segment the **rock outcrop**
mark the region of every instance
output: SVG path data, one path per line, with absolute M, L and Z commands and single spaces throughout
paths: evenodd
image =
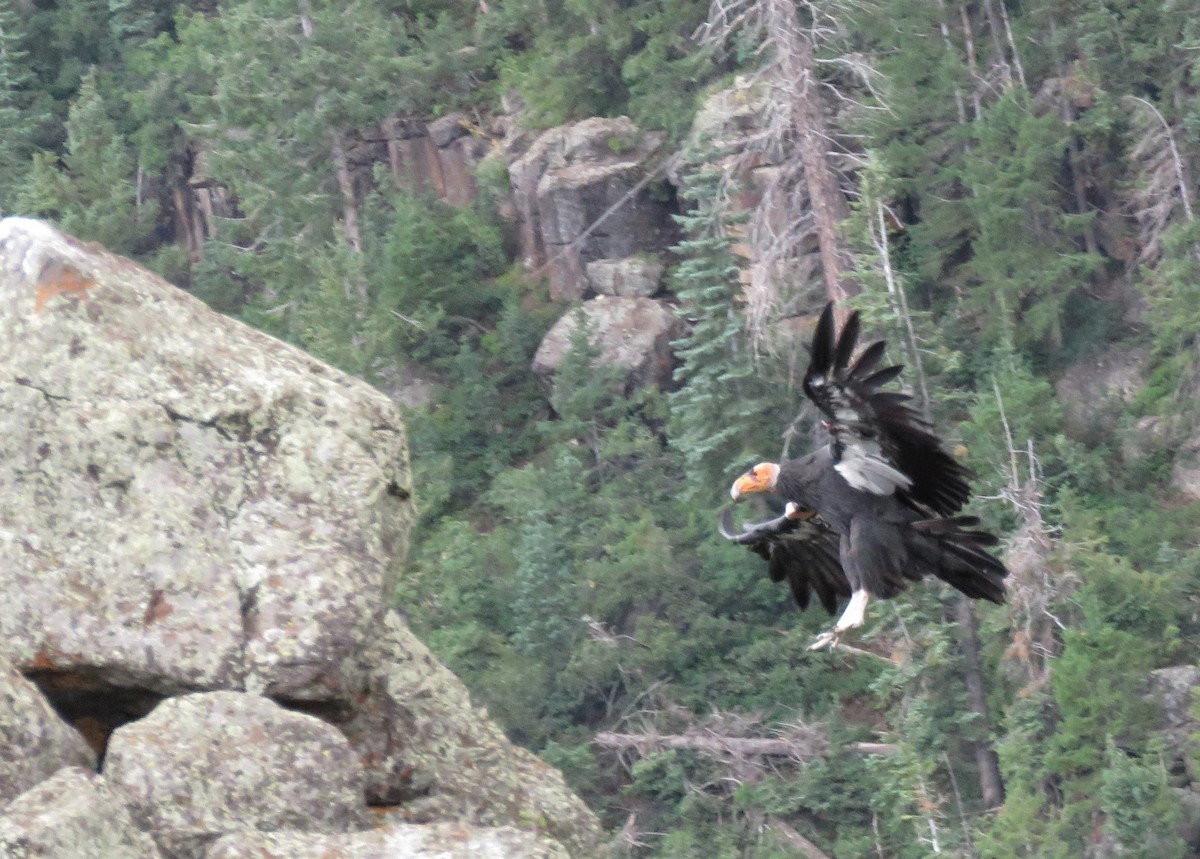
M 148 716 L 117 729 L 111 737 L 104 766 L 105 778 L 123 791 L 141 828 L 151 831 L 171 856 L 202 859 L 209 843 L 231 831 L 293 830 L 342 833 L 367 827 L 362 790 L 362 768 L 356 753 L 338 729 L 312 716 L 286 710 L 269 699 L 246 693 L 222 691 L 186 695 L 165 700 Z
M 1197 692 L 1200 688 L 1200 666 L 1190 665 L 1180 665 L 1155 670 L 1150 673 L 1147 686 L 1147 697 L 1158 706 L 1160 715 L 1160 727 L 1164 741 L 1168 767 L 1179 773 L 1185 773 L 1188 780 L 1200 783 L 1200 759 L 1196 756 L 1199 750 L 1194 746 L 1192 738 L 1200 727 L 1193 713 Z
M 1200 687 L 1200 665 L 1178 665 L 1151 671 L 1148 679 L 1145 698 L 1157 706 L 1159 714 L 1159 726 L 1164 743 L 1164 762 L 1172 782 L 1172 787 L 1179 804 L 1180 815 L 1176 825 L 1178 834 L 1193 852 L 1200 851 L 1200 763 L 1194 738 L 1200 726 L 1194 714 L 1195 704 Z
M 363 662 L 372 667 L 367 688 L 353 719 L 342 728 L 359 749 L 366 764 L 367 794 L 376 804 L 401 803 L 398 810 L 407 821 L 460 820 L 483 826 L 510 824 L 529 826 L 559 841 L 575 856 L 589 856 L 595 851 L 598 832 L 593 814 L 567 789 L 561 774 L 524 749 L 512 746 L 497 726 L 472 706 L 466 688 L 409 631 L 394 612 L 389 612 Z
M 570 350 L 572 335 L 581 322 L 589 328 L 593 341 L 599 348 L 599 363 L 625 370 L 625 390 L 650 385 L 669 388 L 673 370 L 673 354 L 669 344 L 683 334 L 684 326 L 669 306 L 649 298 L 627 298 L 599 296 L 569 311 L 555 323 L 538 348 L 532 366 L 535 373 L 548 385 Z
M 315 846 L 339 838 L 346 855 L 370 855 L 371 843 L 412 845 L 414 857 L 477 837 L 495 856 L 598 856 L 602 838 L 597 821 L 554 770 L 514 746 L 470 703 L 465 690 L 385 608 L 406 549 L 413 514 L 404 427 L 395 406 L 384 395 L 288 346 L 228 319 L 128 261 L 75 241 L 39 221 L 0 220 L 0 511 L 0 654 L 20 674 L 0 671 L 11 706 L 1 713 L 0 804 L 0 832 L 32 856 L 203 857 L 210 848 L 268 855 L 251 829 L 300 845 L 286 855 L 326 855 Z M 537 831 L 543 837 L 496 835 L 505 826 Z M 463 826 L 461 838 L 426 826 Z M 387 807 L 370 816 L 368 803 Z
M 589 288 L 584 266 L 594 260 L 629 257 L 640 252 L 659 253 L 676 243 L 678 235 L 670 216 L 676 207 L 672 196 L 663 193 L 665 186 L 654 187 L 655 164 L 662 141 L 661 135 L 642 134 L 627 117 L 612 119 L 593 118 L 545 131 L 509 169 L 526 265 L 531 268 L 548 267 L 552 298 L 569 301 L 583 297 Z
M 92 771 L 68 766 L 3 807 L 0 817 L 0 855 L 9 859 L 159 859 L 163 856 L 153 838 L 136 825 L 120 791 Z
M 1145 370 L 1148 354 L 1143 346 L 1121 349 L 1107 349 L 1103 352 L 1086 356 L 1065 369 L 1053 385 L 1058 399 L 1063 405 L 1065 429 L 1074 437 L 1096 442 L 1116 430 L 1116 416 L 1131 405 L 1145 385 Z
M 317 836 L 284 832 L 272 833 L 244 833 L 224 837 L 209 850 L 206 859 L 345 859 L 488 859 L 569 859 L 566 851 L 553 842 L 510 827 L 489 828 L 452 824 L 433 824 L 425 826 L 398 824 L 378 831 L 342 836 Z
M 474 128 L 466 114 L 454 112 L 429 122 L 411 118 L 393 117 L 364 132 L 361 145 L 350 152 L 351 165 L 363 178 L 363 185 L 370 185 L 372 169 L 377 164 L 386 162 L 395 181 L 415 192 L 433 193 L 451 205 L 466 206 L 474 199 L 476 189 L 473 168 L 489 151 L 489 141 Z
M 95 768 L 98 759 L 79 733 L 61 719 L 34 685 L 0 658 L 0 806 L 46 779 L 65 766 Z
M 246 688 L 295 699 L 349 701 L 362 679 L 347 672 L 389 595 L 412 517 L 404 427 L 385 396 L 294 349 L 223 316 L 130 262 L 80 245 L 39 222 L 8 218 L 0 224 L 0 364 L 6 371 L 0 382 L 0 494 L 7 501 L 0 513 L 0 588 L 8 596 L 0 615 L 0 645 L 17 668 L 52 681 L 69 674 L 71 689 L 133 687 L 166 695 L 201 688 Z
M 1200 435 L 1184 421 L 1175 420 L 1163 415 L 1142 416 L 1132 427 L 1122 427 L 1118 420 L 1120 415 L 1129 413 L 1146 387 L 1151 358 L 1145 346 L 1110 347 L 1102 353 L 1088 355 L 1068 366 L 1055 381 L 1054 386 L 1058 401 L 1062 404 L 1066 431 L 1073 437 L 1092 444 L 1103 443 L 1116 434 L 1122 458 L 1129 462 L 1151 454 L 1169 452 L 1172 458 L 1169 484 L 1186 500 L 1200 500 Z M 1194 399 L 1200 387 L 1195 378 L 1180 380 L 1179 399 Z
M 638 257 L 629 257 L 620 259 L 605 259 L 587 263 L 586 268 L 587 277 L 592 289 L 598 294 L 622 297 L 652 297 L 661 290 L 664 264 L 656 258 Z

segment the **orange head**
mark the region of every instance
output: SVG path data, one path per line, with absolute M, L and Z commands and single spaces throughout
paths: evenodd
M 754 466 L 735 481 L 730 491 L 731 497 L 736 501 L 742 494 L 774 490 L 781 466 L 774 463 L 761 463 Z

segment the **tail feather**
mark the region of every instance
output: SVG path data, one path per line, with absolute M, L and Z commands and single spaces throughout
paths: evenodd
M 936 576 L 969 597 L 1001 604 L 1005 601 L 1004 579 L 1009 574 L 1002 561 L 985 550 L 999 542 L 993 534 L 974 529 L 979 523 L 975 517 L 961 516 L 943 519 L 925 520 L 913 523 L 911 527 L 917 538 L 913 542 L 914 553 L 922 566 L 922 573 Z

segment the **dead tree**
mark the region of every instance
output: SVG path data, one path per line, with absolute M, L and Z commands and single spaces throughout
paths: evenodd
M 1058 634 L 1064 625 L 1051 609 L 1052 604 L 1074 588 L 1076 581 L 1072 575 L 1054 564 L 1058 544 L 1050 526 L 1044 519 L 1039 464 L 1031 440 L 1023 450 L 1015 447 L 998 385 L 994 383 L 1001 422 L 1009 452 L 1006 486 L 1001 490 L 1001 497 L 1011 503 L 1022 522 L 1008 542 L 1006 561 L 1010 571 L 1008 590 L 1012 633 L 1005 657 L 1011 671 L 1017 672 L 1025 687 L 1017 695 L 1024 698 L 1043 688 L 1050 680 L 1050 663 L 1060 650 Z
M 1131 200 L 1133 213 L 1140 230 L 1138 245 L 1141 250 L 1139 261 L 1150 266 L 1156 265 L 1163 255 L 1163 237 L 1169 227 L 1181 223 L 1190 224 L 1195 222 L 1189 169 L 1178 145 L 1173 127 L 1153 103 L 1139 96 L 1127 95 L 1124 99 L 1136 108 L 1130 116 L 1136 133 L 1134 147 L 1129 151 L 1128 159 L 1138 181 Z M 1194 243 L 1190 250 L 1193 259 L 1200 263 L 1200 249 Z
M 840 29 L 825 6 L 781 0 L 713 0 L 707 22 L 696 35 L 703 43 L 723 48 L 739 36 L 757 44 L 764 61 L 750 83 L 760 93 L 761 128 L 744 140 L 741 152 L 729 167 L 732 171 L 755 174 L 761 181 L 748 226 L 751 260 L 747 293 L 747 321 L 756 349 L 766 342 L 772 322 L 791 313 L 794 294 L 818 283 L 828 299 L 842 301 L 858 293 L 843 229 L 849 210 L 842 174 L 848 163 L 862 160 L 839 142 L 830 119 L 829 100 L 846 97 L 832 90 L 819 74 L 818 50 L 832 42 Z M 861 72 L 861 61 L 843 56 L 840 65 Z
M 745 757 L 777 757 L 803 762 L 821 755 L 826 749 L 823 736 L 818 732 L 801 731 L 778 737 L 742 737 L 721 735 L 704 729 L 694 729 L 682 734 L 662 735 L 651 733 L 632 734 L 602 731 L 593 741 L 600 747 L 617 750 L 635 750 L 642 756 L 648 751 L 675 750 L 693 751 L 717 759 L 723 759 L 730 756 Z M 867 755 L 885 755 L 894 753 L 899 749 L 895 744 L 887 743 L 857 742 L 848 747 L 853 751 Z

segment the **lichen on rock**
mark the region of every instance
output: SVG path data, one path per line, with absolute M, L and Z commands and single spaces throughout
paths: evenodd
M 136 826 L 121 792 L 91 770 L 68 766 L 11 802 L 0 812 L 0 855 L 6 859 L 159 859 L 162 855 L 151 837 Z
M 70 766 L 95 768 L 97 756 L 87 745 L 82 736 L 58 716 L 35 685 L 16 672 L 4 659 L 0 657 L 0 807 L 20 793 L 34 787 L 62 768 Z
M 393 403 L 367 385 L 220 314 L 127 260 L 79 243 L 41 222 L 11 217 L 0 222 L 0 491 L 8 501 L 0 511 L 0 587 L 8 596 L 0 610 L 0 640 L 19 669 L 85 674 L 98 685 L 139 687 L 167 694 L 206 688 L 248 688 L 297 699 L 349 698 L 359 679 L 344 674 L 390 594 L 412 517 L 404 426 Z
M 265 697 L 240 692 L 211 692 L 180 696 L 163 701 L 149 716 L 118 729 L 112 736 L 104 766 L 105 777 L 127 794 L 137 822 L 154 835 L 172 856 L 202 857 L 208 844 L 229 831 L 291 829 L 316 832 L 348 832 L 366 827 L 362 769 L 358 757 L 339 730 L 320 719 L 285 709 Z
M 210 848 L 205 859 L 275 859 L 284 855 L 290 859 L 446 859 L 569 859 L 567 851 L 551 840 L 509 827 L 483 827 L 451 823 L 425 825 L 395 824 L 370 832 L 345 835 L 318 835 L 289 832 L 265 833 L 241 833 L 224 837 Z
M 467 689 L 404 625 L 394 611 L 384 617 L 380 634 L 364 658 L 371 671 L 367 693 L 353 720 L 342 727 L 367 763 L 368 797 L 376 804 L 401 802 L 394 814 L 407 821 L 464 821 L 483 826 L 511 825 L 548 834 L 578 858 L 600 855 L 603 837 L 597 818 L 565 784 L 561 774 L 526 750 L 512 744 L 486 714 L 472 705 Z

